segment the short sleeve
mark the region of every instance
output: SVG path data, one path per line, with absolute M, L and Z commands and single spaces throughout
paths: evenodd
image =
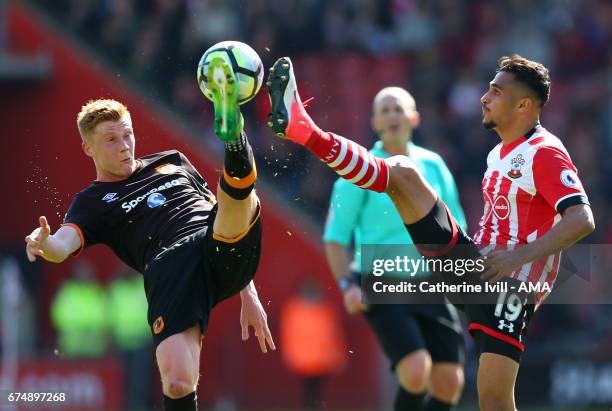
M 77 195 L 73 200 L 61 226 L 72 226 L 78 233 L 81 240 L 81 248 L 75 254 L 84 248 L 98 243 L 103 242 L 103 235 L 104 229 L 96 214 L 95 209 L 92 205 L 88 205 L 86 200 Z
M 546 146 L 540 148 L 534 156 L 533 165 L 533 173 L 535 186 L 537 193 L 543 197 L 548 204 L 561 214 L 570 206 L 580 204 L 589 204 L 588 199 L 583 186 L 577 174 L 577 170 L 567 153 L 560 149 L 554 147 Z
M 208 198 L 212 197 L 212 193 L 210 190 L 208 185 L 201 174 L 197 170 L 190 161 L 183 153 L 179 152 L 181 164 L 190 175 L 195 187 L 199 193 Z
M 353 232 L 366 197 L 368 192 L 354 185 L 343 179 L 338 179 L 334 185 L 331 196 L 330 205 L 325 225 L 323 240 L 326 242 L 336 242 L 349 247 L 352 238 Z

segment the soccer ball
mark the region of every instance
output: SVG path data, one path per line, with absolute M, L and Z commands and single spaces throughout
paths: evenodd
M 233 70 L 237 77 L 238 83 L 238 98 L 239 104 L 244 104 L 253 98 L 260 89 L 262 84 L 264 71 L 262 62 L 258 54 L 248 45 L 244 43 L 236 41 L 223 41 L 212 46 L 204 53 L 199 62 L 197 70 L 197 78 L 199 86 L 203 94 L 212 101 L 212 97 L 208 85 L 207 73 L 210 62 L 214 57 L 221 57 L 230 63 Z

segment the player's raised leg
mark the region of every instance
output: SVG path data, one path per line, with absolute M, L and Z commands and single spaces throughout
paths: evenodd
M 267 84 L 269 88 L 272 110 L 269 116 L 268 126 L 279 136 L 305 146 L 335 171 L 342 177 L 362 188 L 380 192 L 384 192 L 388 184 L 389 177 L 388 168 L 382 159 L 370 155 L 366 149 L 343 137 L 322 131 L 312 120 L 306 112 L 299 96 L 291 61 L 287 56 L 278 60 L 270 70 Z
M 199 323 L 187 330 L 169 337 L 162 341 L 156 349 L 156 358 L 161 376 L 164 399 L 164 410 L 169 411 L 197 411 L 196 389 L 199 373 L 199 364 L 201 345 L 201 333 Z
M 243 130 L 243 121 L 238 102 L 238 81 L 230 63 L 221 57 L 212 59 L 208 69 L 208 83 L 211 92 L 215 115 L 214 129 L 219 139 L 225 143 L 225 158 L 224 167 L 217 192 L 218 202 L 218 211 L 214 222 L 213 231 L 217 236 L 227 239 L 232 239 L 239 236 L 245 232 L 256 217 L 258 202 L 254 189 L 257 173 L 252 149 Z
M 385 160 L 373 156 L 363 147 L 344 137 L 320 129 L 307 113 L 299 95 L 292 63 L 288 57 L 279 58 L 270 70 L 267 84 L 269 89 L 272 111 L 269 116 L 268 126 L 280 137 L 290 140 L 306 147 L 343 178 L 362 188 L 378 192 L 386 192 L 394 202 L 405 224 L 411 224 L 422 219 L 431 211 L 436 203 L 437 197 L 433 189 L 426 181 L 406 156 L 395 156 Z
M 265 312 L 259 300 L 256 289 L 252 280 L 258 265 L 261 247 L 261 222 L 259 218 L 259 201 L 254 190 L 257 174 L 253 152 L 243 128 L 244 121 L 240 112 L 237 76 L 228 60 L 221 58 L 213 58 L 209 66 L 207 76 L 215 114 L 215 133 L 225 144 L 225 155 L 224 166 L 217 192 L 217 211 L 213 224 L 213 247 L 215 251 L 210 264 L 219 282 L 226 285 L 216 296 L 219 301 L 239 292 L 242 304 L 241 315 L 242 337 L 244 341 L 249 338 L 249 327 L 253 327 L 263 353 L 267 352 L 267 348 L 276 349 L 268 326 Z

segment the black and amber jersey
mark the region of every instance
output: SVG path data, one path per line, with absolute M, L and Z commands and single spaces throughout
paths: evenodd
M 142 157 L 138 160 L 140 167 L 127 179 L 115 182 L 96 181 L 76 195 L 64 219 L 64 225 L 71 225 L 78 231 L 81 238 L 81 248 L 100 243 L 109 246 L 122 261 L 139 272 L 144 272 L 146 264 L 165 248 L 211 224 L 211 210 L 216 201 L 206 182 L 185 156 L 176 150 L 171 150 Z

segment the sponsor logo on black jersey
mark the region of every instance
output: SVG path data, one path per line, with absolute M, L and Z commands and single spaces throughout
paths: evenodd
M 154 194 L 180 184 L 179 179 L 174 179 L 174 180 L 167 182 L 164 184 L 154 188 L 150 190 L 144 194 L 132 200 L 122 203 L 121 207 L 128 213 L 133 210 L 136 206 L 146 199 L 147 199 L 147 203 L 150 208 L 156 207 L 162 204 L 166 201 L 166 197 L 162 195 L 161 196 L 151 196 Z
M 153 208 L 157 207 L 162 204 L 166 202 L 166 198 L 163 194 L 159 193 L 153 193 L 148 196 L 147 200 L 147 204 L 149 208 Z

